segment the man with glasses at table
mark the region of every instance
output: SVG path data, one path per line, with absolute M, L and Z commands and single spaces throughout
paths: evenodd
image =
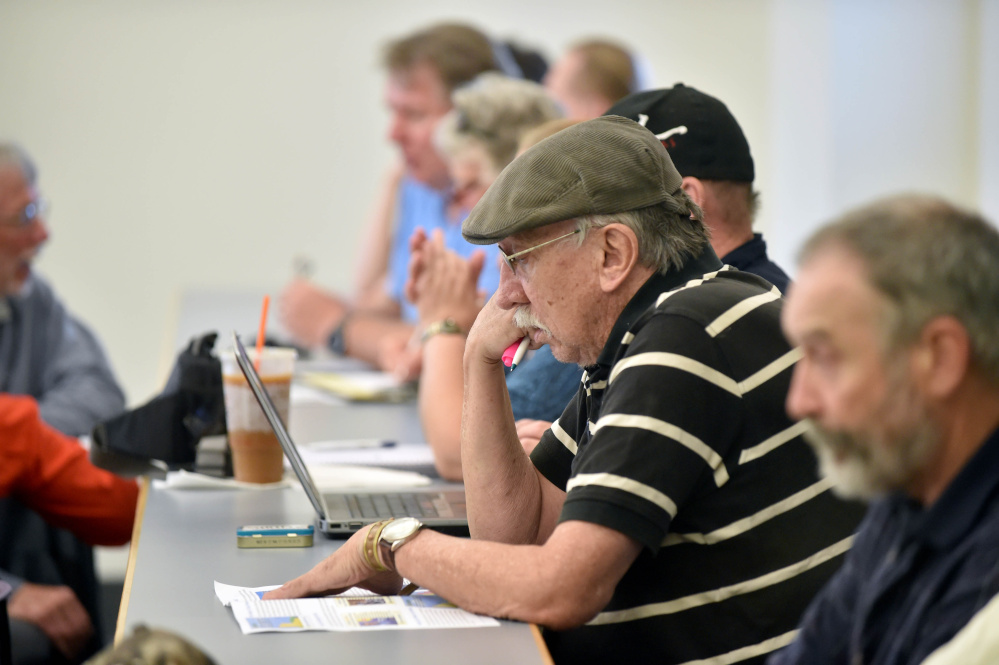
M 50 235 L 44 215 L 46 206 L 36 187 L 37 171 L 27 154 L 16 145 L 0 142 L 0 393 L 26 395 L 37 399 L 44 422 L 70 436 L 86 435 L 97 422 L 123 411 L 126 402 L 102 348 L 93 334 L 67 311 L 46 282 L 32 272 L 32 262 Z M 90 549 L 65 532 L 47 526 L 39 517 L 11 498 L 0 499 L 0 577 L 14 586 L 10 607 L 17 662 L 29 652 L 44 654 L 53 651 L 51 643 L 53 618 L 71 616 L 81 619 L 73 622 L 86 638 L 96 638 L 91 620 L 96 618 L 96 581 Z M 67 586 L 67 578 L 74 578 L 72 593 Z M 67 643 L 82 643 L 79 635 Z
M 786 417 L 784 401 L 798 353 L 787 345 L 779 325 L 782 302 L 779 291 L 753 274 L 725 269 L 713 251 L 698 208 L 682 190 L 680 177 L 659 139 L 636 123 L 620 117 L 605 117 L 575 125 L 535 145 L 506 168 L 463 224 L 464 237 L 475 244 L 497 243 L 507 260 L 498 290 L 479 315 L 469 335 L 464 356 L 465 396 L 462 415 L 462 460 L 472 541 L 427 531 L 413 518 L 396 519 L 364 529 L 316 568 L 265 597 L 320 595 L 357 584 L 382 592 L 398 591 L 401 575 L 471 611 L 541 624 L 556 663 L 757 662 L 792 639 L 801 612 L 848 551 L 861 510 L 832 496 L 829 482 L 818 479 L 811 450 L 800 436 L 804 428 Z M 547 342 L 559 360 L 585 366 L 580 391 L 528 458 L 517 437 L 500 358 L 508 344 L 526 334 L 534 347 Z

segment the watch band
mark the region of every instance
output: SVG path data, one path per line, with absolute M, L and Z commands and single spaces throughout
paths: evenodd
M 377 555 L 386 569 L 396 571 L 394 553 L 390 545 L 380 538 L 377 542 Z
M 347 311 L 344 315 L 335 329 L 327 339 L 326 345 L 329 350 L 338 355 L 345 355 L 345 328 L 353 312 Z
M 421 336 L 421 342 L 425 343 L 432 337 L 439 334 L 462 334 L 464 332 L 452 318 L 446 318 L 446 319 L 434 322 L 428 325 L 424 330 Z
M 369 567 L 378 572 L 383 572 L 390 569 L 379 555 L 381 532 L 391 520 L 384 520 L 371 525 L 366 534 L 364 540 L 361 544 L 361 551 L 362 557 Z

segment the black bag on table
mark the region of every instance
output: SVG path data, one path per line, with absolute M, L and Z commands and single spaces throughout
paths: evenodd
M 159 460 L 175 468 L 192 468 L 196 460 L 198 442 L 205 436 L 226 434 L 225 413 L 220 360 L 212 353 L 218 333 L 210 332 L 194 338 L 179 355 L 163 392 L 144 405 L 98 424 L 92 432 L 93 443 L 91 455 L 96 464 L 120 472 L 128 472 L 121 467 L 145 467 L 148 460 Z

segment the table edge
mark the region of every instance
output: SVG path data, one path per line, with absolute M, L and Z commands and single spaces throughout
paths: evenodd
M 124 637 L 130 595 L 135 569 L 138 549 L 144 515 L 150 484 L 149 476 L 143 476 L 139 481 L 139 494 L 137 502 L 132 534 L 129 549 L 128 559 L 122 594 L 117 619 L 113 643 L 117 646 Z

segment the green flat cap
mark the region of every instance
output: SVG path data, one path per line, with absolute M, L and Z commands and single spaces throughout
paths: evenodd
M 590 214 L 611 214 L 639 209 L 663 202 L 680 190 L 682 179 L 661 142 L 648 130 L 631 120 L 616 116 L 605 116 L 571 126 L 536 144 L 506 167 L 469 214 L 462 227 L 463 238 L 473 244 L 491 244 L 517 233 Z

